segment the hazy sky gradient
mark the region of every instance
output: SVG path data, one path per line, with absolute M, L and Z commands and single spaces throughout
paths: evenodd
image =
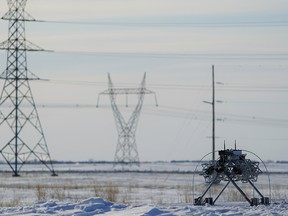
M 41 121 L 52 158 L 58 160 L 113 160 L 117 141 L 117 133 L 108 96 L 100 99 L 100 108 L 77 108 L 75 104 L 96 106 L 97 97 L 99 93 L 107 88 L 107 72 L 111 74 L 112 81 L 121 86 L 139 86 L 143 73 L 147 71 L 147 87 L 157 93 L 159 107 L 154 107 L 154 97 L 146 95 L 136 135 L 140 160 L 196 160 L 211 151 L 211 106 L 202 102 L 211 100 L 211 65 L 215 65 L 216 81 L 224 84 L 216 86 L 216 98 L 224 102 L 216 105 L 216 116 L 219 120 L 216 125 L 216 149 L 221 149 L 225 139 L 227 147 L 233 147 L 236 139 L 239 148 L 253 151 L 265 160 L 287 160 L 288 128 L 288 41 L 288 2 L 284 0 L 240 0 L 81 0 L 28 0 L 26 10 L 35 18 L 46 22 L 26 23 L 27 39 L 42 47 L 56 52 L 28 53 L 28 65 L 30 70 L 40 77 L 51 81 L 30 82 L 36 104 L 47 105 L 38 109 Z M 124 108 L 125 98 L 119 98 L 120 109 L 128 116 L 136 102 L 132 96 L 129 100 L 131 107 Z M 0 20 L 0 38 L 2 42 L 7 39 L 7 21 Z M 0 51 L 1 69 L 4 71 L 6 62 L 6 52 Z M 0 0 L 0 14 L 5 14 L 8 9 L 6 1 Z

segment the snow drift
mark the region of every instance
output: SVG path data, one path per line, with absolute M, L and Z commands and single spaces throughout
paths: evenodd
M 147 205 L 131 205 L 117 204 L 103 200 L 102 198 L 90 198 L 75 203 L 61 202 L 54 200 L 48 201 L 46 202 L 40 201 L 30 206 L 7 208 L 0 208 L 0 215 L 12 216 L 21 215 L 32 216 L 55 215 L 70 216 L 74 215 L 81 216 L 102 215 L 135 216 L 163 216 L 198 215 L 258 215 L 279 215 L 283 216 L 288 215 L 288 204 L 283 202 L 283 203 L 272 204 L 268 206 L 261 205 L 252 207 L 243 202 L 233 202 L 212 206 L 208 205 L 204 206 L 195 206 L 187 204 L 165 204 L 153 206 Z

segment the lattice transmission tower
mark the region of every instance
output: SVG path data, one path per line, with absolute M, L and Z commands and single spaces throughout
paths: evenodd
M 128 164 L 130 165 L 135 164 L 139 165 L 139 157 L 136 142 L 136 138 L 135 136 L 140 114 L 143 104 L 145 94 L 154 94 L 155 98 L 156 106 L 158 106 L 157 101 L 156 95 L 153 91 L 146 89 L 146 73 L 145 73 L 142 81 L 139 88 L 115 88 L 111 80 L 110 74 L 108 74 L 108 89 L 98 94 L 97 107 L 99 106 L 99 101 L 100 95 L 109 95 L 112 108 L 118 133 L 118 140 L 114 160 L 115 164 Z M 116 103 L 116 95 L 126 95 L 126 106 L 128 106 L 127 98 L 129 94 L 134 94 L 138 95 L 138 102 L 131 115 L 128 121 L 125 120 L 118 107 Z
M 8 0 L 9 11 L 1 18 L 8 21 L 8 39 L 0 44 L 0 50 L 7 50 L 7 63 L 6 68 L 0 76 L 0 78 L 4 80 L 4 84 L 0 99 L 0 152 L 4 159 L 12 170 L 14 176 L 18 176 L 23 165 L 33 161 L 38 161 L 45 165 L 52 173 L 52 175 L 56 175 L 53 166 L 48 149 L 34 100 L 32 94 L 29 82 L 31 80 L 40 80 L 36 76 L 27 69 L 27 62 L 26 51 L 43 51 L 43 49 L 26 40 L 25 33 L 25 22 L 30 21 L 35 21 L 35 19 L 25 11 L 25 8 L 27 0 Z

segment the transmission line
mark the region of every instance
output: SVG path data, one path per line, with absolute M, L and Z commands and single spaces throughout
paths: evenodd
M 288 86 L 284 85 L 282 86 L 278 86 L 264 85 L 258 86 L 252 85 L 254 86 L 236 85 L 229 85 L 229 84 L 226 86 L 216 87 L 218 92 L 219 91 L 251 92 L 288 92 Z M 151 84 L 147 85 L 147 86 L 159 89 L 185 90 L 206 91 L 210 91 L 210 86 L 197 85 L 181 84 L 177 84 L 169 83 L 165 84 L 157 83 L 153 83 L 155 84 Z M 83 80 L 72 80 L 44 79 L 40 81 L 54 84 L 67 85 L 93 86 L 106 86 L 106 82 L 102 82 Z M 117 83 L 117 85 L 134 85 L 131 83 Z
M 259 22 L 255 21 L 239 22 L 113 22 L 105 21 L 107 22 L 93 21 L 76 21 L 54 20 L 36 20 L 39 22 L 51 23 L 56 24 L 62 24 L 81 25 L 85 25 L 108 26 L 113 26 L 136 27 L 194 27 L 199 27 L 204 28 L 202 27 L 207 27 L 212 28 L 210 27 L 220 28 L 227 27 L 231 28 L 236 27 L 234 28 L 243 27 L 287 27 L 288 25 L 288 21 L 283 20 L 275 21 L 265 21 Z
M 143 110 L 143 114 L 158 116 L 177 118 L 193 120 L 197 121 L 200 120 L 210 121 L 210 117 L 211 113 L 210 111 L 184 108 L 179 107 L 163 106 L 161 105 L 157 110 L 146 108 Z M 215 121 L 220 121 L 224 123 L 227 122 L 235 122 L 249 124 L 253 124 L 270 126 L 274 126 L 284 128 L 288 128 L 288 120 L 284 119 L 270 118 L 258 116 L 251 116 L 235 114 L 223 112 L 217 112 L 218 117 Z M 71 109 L 96 109 L 96 104 L 71 103 L 64 104 L 58 103 L 44 103 L 42 104 L 37 104 L 37 107 L 43 109 L 52 109 L 56 108 Z M 121 111 L 126 112 L 130 112 L 131 110 L 130 108 L 123 104 L 124 109 Z M 100 109 L 110 109 L 110 107 L 103 105 Z M 21 105 L 24 107 L 28 107 L 31 105 Z
M 86 51 L 82 51 L 72 50 L 68 51 L 54 50 L 54 53 L 70 55 L 86 55 L 91 56 L 114 57 L 121 57 L 125 58 L 127 57 L 132 58 L 130 57 L 137 58 L 144 58 L 177 59 L 181 59 L 186 60 L 184 59 L 197 60 L 205 60 L 210 59 L 225 60 L 229 59 L 234 60 L 288 60 L 288 53 L 257 53 L 253 54 L 243 53 L 190 53 L 161 53 L 153 52 L 155 53 L 141 52 L 104 52 Z

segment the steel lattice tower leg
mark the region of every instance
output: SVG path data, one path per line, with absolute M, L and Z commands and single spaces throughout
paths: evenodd
M 1 145 L 4 144 L 0 149 L 1 154 L 13 172 L 14 176 L 18 176 L 22 166 L 32 160 L 39 161 L 47 167 L 52 173 L 52 175 L 56 175 L 53 166 L 44 135 L 36 107 L 30 87 L 29 80 L 35 80 L 39 79 L 27 69 L 27 64 L 26 51 L 42 51 L 44 50 L 25 39 L 25 21 L 36 21 L 25 10 L 27 0 L 8 0 L 9 11 L 1 18 L 9 21 L 9 32 L 8 39 L 0 44 L 0 49 L 7 50 L 7 65 L 5 71 L 1 74 L 0 78 L 4 80 L 4 84 L 0 99 L 0 119 Z
M 145 86 L 146 82 L 146 75 L 145 73 L 139 88 L 114 88 L 114 87 L 109 74 L 108 75 L 108 89 L 98 95 L 109 95 L 112 108 L 118 133 L 118 140 L 114 159 L 115 163 L 126 163 L 130 164 L 130 165 L 134 163 L 139 165 L 139 159 L 136 142 L 136 138 L 135 136 L 140 114 L 143 104 L 145 94 L 155 94 L 156 105 L 157 107 L 157 101 L 155 93 L 149 90 L 147 90 Z M 118 107 L 116 103 L 116 95 L 125 93 L 126 97 L 129 94 L 138 94 L 138 102 L 131 115 L 128 121 L 125 120 Z M 99 103 L 99 96 L 98 98 L 97 107 Z

